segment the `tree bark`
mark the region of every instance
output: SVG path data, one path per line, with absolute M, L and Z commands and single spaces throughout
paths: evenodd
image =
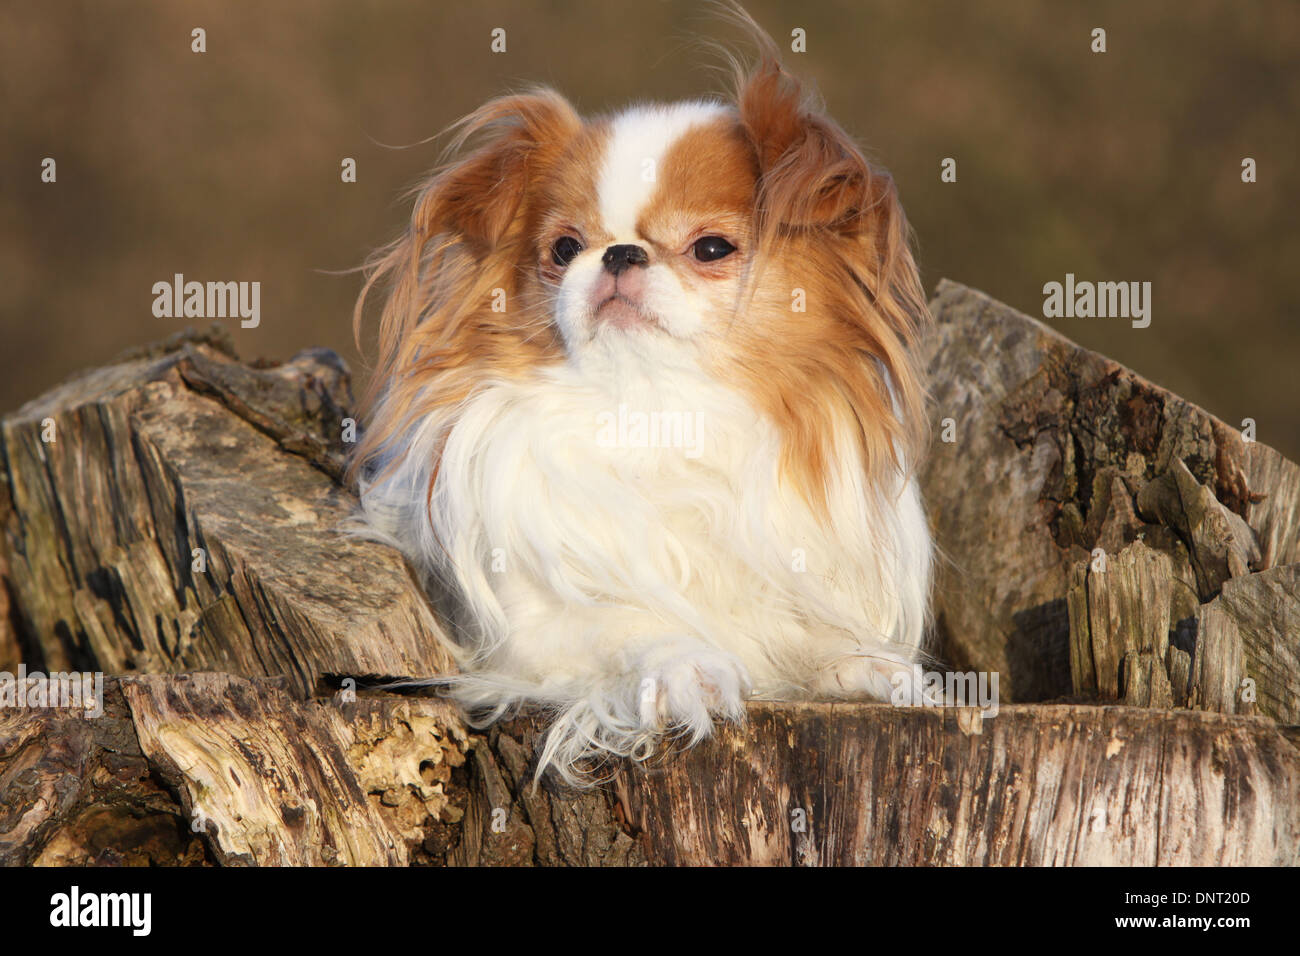
M 626 768 L 605 788 L 575 792 L 549 774 L 533 787 L 532 770 L 541 724 L 531 717 L 507 721 L 484 735 L 466 734 L 448 703 L 423 699 L 294 700 L 273 682 L 212 674 L 131 677 L 110 681 L 103 718 L 48 709 L 0 715 L 0 863 L 300 864 L 611 865 L 1187 865 L 1293 865 L 1300 861 L 1300 753 L 1268 719 L 1200 712 L 1072 705 L 1017 705 L 985 718 L 974 708 L 894 708 L 884 704 L 751 703 L 746 725 L 724 727 L 707 743 L 643 767 Z
M 10 505 L 3 519 L 9 589 L 29 656 L 50 670 L 101 670 L 111 674 L 209 669 L 247 676 L 285 677 L 296 695 L 325 692 L 347 678 L 433 675 L 450 668 L 437 622 L 398 554 L 379 545 L 341 536 L 339 528 L 355 509 L 355 498 L 337 483 L 346 446 L 343 421 L 350 402 L 347 373 L 337 356 L 322 350 L 306 351 L 287 364 L 259 369 L 238 363 L 220 337 L 189 336 L 78 377 L 4 419 L 0 432 Z
M 1293 864 L 1298 862 L 1300 665 L 1300 470 L 1168 392 L 975 292 L 944 282 L 933 305 L 938 325 L 930 350 L 938 438 L 922 479 L 944 565 L 935 597 L 941 652 L 956 669 L 997 673 L 1002 709 L 915 709 L 863 704 L 751 703 L 745 726 L 721 728 L 708 744 L 618 772 L 604 787 L 575 792 L 550 775 L 532 785 L 541 721 L 526 715 L 481 731 L 443 700 L 367 692 L 368 678 L 430 677 L 453 669 L 436 613 L 397 553 L 340 532 L 356 501 L 338 482 L 353 428 L 347 373 L 333 353 L 310 350 L 283 364 L 240 363 L 219 333 L 186 334 L 75 378 L 0 421 L 0 668 L 108 673 L 101 716 L 48 706 L 0 706 L 0 863 L 603 865 L 674 864 Z M 0 676 L 0 703 L 18 686 Z
M 962 285 L 943 280 L 931 305 L 937 328 L 926 343 L 937 437 L 923 470 L 923 490 L 943 556 L 934 608 L 944 657 L 957 668 L 1000 672 L 1004 700 L 1041 701 L 1082 693 L 1071 666 L 1071 616 L 1070 581 L 1075 567 L 1090 565 L 1098 552 L 1113 558 L 1135 541 L 1169 556 L 1173 581 L 1165 598 L 1173 627 L 1195 634 L 1206 608 L 1229 580 L 1300 561 L 1300 468 L 1263 444 L 1109 359 L 1079 347 L 1046 326 Z M 1294 595 L 1269 614 L 1280 621 L 1294 609 Z M 1300 634 L 1281 635 L 1294 655 Z M 1264 710 L 1280 718 L 1292 710 Z

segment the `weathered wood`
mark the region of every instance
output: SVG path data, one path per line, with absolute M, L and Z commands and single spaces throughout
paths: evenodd
M 1169 645 L 1171 592 L 1174 586 L 1170 557 L 1137 541 L 1112 558 L 1103 554 L 1072 569 L 1069 599 L 1071 613 L 1071 656 L 1074 690 L 1081 694 L 1094 693 L 1108 701 L 1121 700 L 1121 670 L 1130 655 L 1143 655 L 1164 665 Z M 1128 703 L 1138 702 L 1130 697 Z
M 1173 621 L 1213 596 L 1230 576 L 1300 561 L 1300 469 L 1263 443 L 1245 441 L 1240 432 L 1111 360 L 1081 348 L 1040 323 L 961 285 L 943 280 L 931 305 L 938 327 L 926 344 L 938 437 L 922 472 L 924 494 L 939 544 L 946 556 L 936 588 L 936 615 L 944 654 L 957 668 L 999 671 L 1004 700 L 1044 700 L 1071 693 L 1068 590 L 1071 567 L 1088 560 L 1095 548 L 1113 555 L 1138 538 L 1171 557 L 1175 578 L 1195 580 L 1199 594 L 1174 612 Z M 952 441 L 943 441 L 946 418 Z
M 470 779 L 471 798 L 462 828 L 461 843 L 447 859 L 451 865 L 627 866 L 648 863 L 644 848 L 633 838 L 618 800 L 622 775 L 603 789 L 576 790 L 551 777 L 534 786 L 534 759 L 542 731 L 541 721 L 524 718 L 493 729 L 488 737 L 474 738 L 474 771 Z
M 948 864 L 1293 865 L 1300 861 L 1300 752 L 1269 719 L 1117 707 L 1013 705 L 988 718 L 968 709 L 899 708 L 864 704 L 750 704 L 746 726 L 722 728 L 716 739 L 643 768 L 626 769 L 605 789 L 575 792 L 548 775 L 534 788 L 531 773 L 541 723 L 524 716 L 481 735 L 464 735 L 454 711 L 440 701 L 398 698 L 296 701 L 270 683 L 213 674 L 111 680 L 104 718 L 44 710 L 0 713 L 0 862 L 303 863 L 331 865 L 446 861 L 464 865 L 758 864 L 765 865 Z
M 14 673 L 24 657 L 19 638 L 18 611 L 10 591 L 10 582 L 11 578 L 6 550 L 0 540 L 0 671 Z M 0 529 L 6 526 L 11 511 L 8 486 L 6 482 L 0 480 Z
M 355 498 L 336 483 L 344 449 L 342 420 L 349 400 L 346 369 L 332 352 L 311 350 L 282 365 L 254 369 L 234 361 L 217 338 L 184 338 L 75 378 L 3 420 L 0 434 L 9 509 L 0 508 L 7 561 L 3 584 L 13 593 L 21 622 L 46 668 L 155 673 L 204 668 L 251 676 L 285 676 L 290 690 L 302 697 L 347 676 L 430 676 L 452 668 L 432 612 L 398 554 L 385 547 L 340 535 L 339 529 L 355 508 Z
M 109 680 L 103 718 L 46 709 L 0 710 L 0 863 L 449 863 L 453 865 L 1191 863 L 1298 863 L 1297 732 L 1259 715 L 1300 722 L 1299 469 L 1139 377 L 974 292 L 945 282 L 933 306 L 940 324 L 932 358 L 938 419 L 954 418 L 957 442 L 938 442 L 922 477 L 945 564 L 937 587 L 938 622 L 949 664 L 1001 674 L 1000 713 L 842 704 L 750 704 L 748 724 L 649 768 L 624 769 L 604 788 L 574 792 L 548 776 L 534 788 L 531 774 L 542 723 L 528 716 L 470 734 L 447 703 L 426 698 L 351 697 L 347 677 L 431 676 L 451 669 L 431 606 L 395 552 L 337 533 L 356 501 L 339 483 L 349 402 L 346 371 L 331 353 L 308 351 L 281 365 L 242 365 L 218 336 L 183 336 L 73 379 L 0 422 L 0 660 L 53 670 L 87 669 L 134 676 Z M 1122 706 L 1005 706 L 1008 700 L 1068 695 Z
M 190 817 L 210 833 L 210 845 L 218 862 L 267 865 L 404 865 L 421 838 L 425 819 L 441 820 L 450 803 L 441 786 L 450 779 L 450 768 L 463 763 L 464 738 L 456 712 L 440 701 L 415 701 L 378 709 L 365 700 L 340 708 L 316 701 L 300 705 L 272 688 L 223 675 L 207 674 L 190 678 L 126 678 L 121 684 L 142 750 L 163 779 L 175 786 Z
M 210 673 L 107 680 L 103 716 L 52 708 L 0 709 L 0 864 L 46 863 L 69 864 L 137 863 L 159 865 L 212 862 L 228 865 L 403 865 L 413 862 L 445 862 L 448 827 L 460 821 L 466 796 L 451 774 L 464 763 L 468 740 L 456 711 L 443 701 L 417 699 L 296 701 L 272 683 Z
M 1300 722 L 1300 565 L 1289 565 L 1223 580 L 1220 594 L 1205 605 L 1194 604 L 1189 619 L 1177 620 L 1186 595 L 1195 593 L 1196 581 L 1176 578 L 1171 557 L 1136 540 L 1116 556 L 1101 554 L 1072 568 L 1068 596 L 1072 682 L 1076 695 L 1138 706 L 1166 707 L 1189 706 L 1229 713 L 1262 713 L 1287 724 Z
M 561 843 L 558 861 L 572 866 L 645 861 L 657 865 L 1293 865 L 1300 860 L 1300 751 L 1267 719 L 1205 713 L 1062 705 L 1010 706 L 988 719 L 967 708 L 922 709 L 863 704 L 750 704 L 748 725 L 723 729 L 717 739 L 647 770 L 627 772 L 606 792 L 607 810 L 591 794 L 576 795 L 549 777 L 541 786 L 542 799 L 508 773 L 501 780 L 516 800 L 506 808 L 513 819 L 569 822 L 576 816 L 594 829 L 596 840 Z M 492 751 L 532 752 L 538 730 L 533 721 L 521 720 L 498 727 L 488 738 Z M 490 844 L 493 834 L 467 835 L 465 839 Z M 620 833 L 635 841 L 630 852 Z
M 102 716 L 93 719 L 80 712 L 48 708 L 0 709 L 0 865 L 201 865 L 212 862 L 203 840 L 187 824 L 176 794 L 154 779 L 151 765 L 141 750 L 130 715 L 117 685 L 107 682 Z
M 710 748 L 692 751 L 657 776 L 636 777 L 630 786 L 629 813 L 656 862 L 893 865 L 1293 865 L 1300 860 L 1300 753 L 1267 720 L 1200 713 L 1075 706 L 1006 706 L 993 719 L 973 720 L 966 709 L 901 709 L 880 705 L 792 705 L 752 710 L 749 728 L 728 732 Z M 796 809 L 806 810 L 807 835 L 792 832 Z
M 1221 594 L 1206 606 L 1200 618 L 1197 639 L 1198 658 L 1194 667 L 1193 694 L 1198 705 L 1230 712 L 1261 712 L 1287 724 L 1300 723 L 1300 565 L 1293 564 L 1225 582 Z
M 1167 472 L 1143 485 L 1137 496 L 1138 513 L 1145 519 L 1172 529 L 1186 548 L 1200 598 L 1207 600 L 1214 596 L 1230 578 L 1250 574 L 1252 566 L 1259 564 L 1261 554 L 1253 533 L 1242 517 L 1232 512 L 1216 499 L 1212 491 L 1195 479 L 1183 461 L 1174 458 Z

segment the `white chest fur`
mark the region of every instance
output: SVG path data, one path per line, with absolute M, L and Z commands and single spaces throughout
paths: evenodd
M 916 646 L 920 639 L 930 548 L 915 486 L 874 493 L 847 467 L 830 483 L 830 523 L 819 519 L 779 475 L 776 432 L 736 393 L 690 375 L 661 376 L 658 382 L 624 367 L 596 377 L 562 366 L 526 383 L 500 382 L 479 390 L 452 421 L 421 430 L 394 479 L 367 495 L 406 500 L 398 527 L 386 526 L 417 565 L 436 574 L 468 607 L 469 638 L 483 666 L 508 668 L 531 680 L 544 680 L 559 661 L 565 669 L 603 668 L 598 659 L 632 639 L 686 633 L 741 657 L 761 692 L 786 693 L 814 682 L 819 669 L 854 645 L 870 651 L 878 645 Z M 433 498 L 422 493 L 435 439 L 447 431 Z

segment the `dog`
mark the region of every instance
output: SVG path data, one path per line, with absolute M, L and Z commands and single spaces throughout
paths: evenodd
M 726 98 L 632 106 L 611 115 L 583 119 L 559 93 L 542 88 L 491 100 L 455 126 L 449 161 L 420 186 L 406 233 L 372 259 L 357 307 L 358 338 L 366 302 L 382 294 L 378 362 L 353 463 L 365 533 L 399 548 L 424 577 L 450 629 L 460 673 L 441 680 L 476 720 L 490 722 L 526 705 L 546 710 L 550 726 L 537 764 L 581 785 L 621 759 L 645 760 L 673 739 L 692 745 L 711 734 L 716 719 L 743 721 L 746 698 L 860 698 L 917 702 L 934 550 L 914 471 L 927 443 L 924 382 L 914 351 L 930 319 L 896 187 L 781 63 L 777 46 L 740 10 L 758 49 L 749 66 L 732 57 L 733 90 Z

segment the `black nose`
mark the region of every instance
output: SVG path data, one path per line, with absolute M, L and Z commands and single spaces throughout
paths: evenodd
M 606 270 L 616 276 L 631 266 L 644 266 L 648 264 L 648 254 L 642 247 L 632 244 L 617 244 L 607 248 L 601 260 Z

